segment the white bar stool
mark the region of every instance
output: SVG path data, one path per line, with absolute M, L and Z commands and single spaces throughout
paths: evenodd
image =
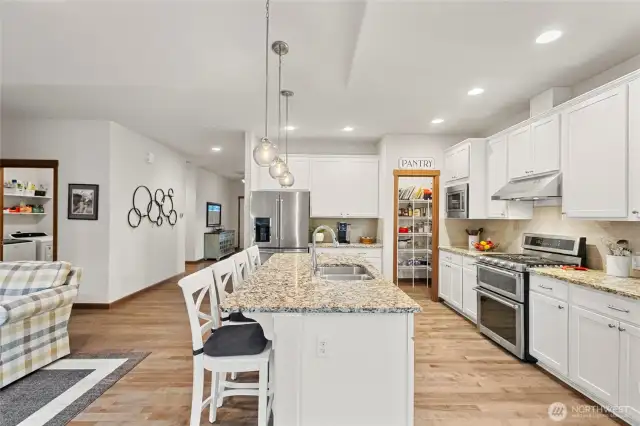
M 240 395 L 258 396 L 258 426 L 267 426 L 271 411 L 273 392 L 269 390 L 269 367 L 272 356 L 271 343 L 265 339 L 260 326 L 254 323 L 241 326 L 221 326 L 218 291 L 208 267 L 180 280 L 178 284 L 182 289 L 186 304 L 191 329 L 194 361 L 192 406 L 189 426 L 200 426 L 201 411 L 209 405 L 209 420 L 212 424 L 216 419 L 217 407 L 222 405 L 224 397 Z M 257 388 L 255 383 L 236 383 L 225 381 L 226 372 L 248 372 L 256 371 L 260 374 Z M 203 401 L 205 369 L 212 372 L 211 395 Z M 200 310 L 204 297 L 209 294 L 211 309 L 210 315 Z M 205 342 L 202 337 L 211 331 Z
M 249 259 L 252 272 L 254 272 L 260 267 L 262 263 L 261 261 L 259 247 L 256 245 L 254 245 L 246 249 Z

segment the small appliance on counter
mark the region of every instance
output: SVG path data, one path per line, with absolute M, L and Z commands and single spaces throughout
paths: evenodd
M 343 244 L 350 244 L 351 236 L 351 224 L 344 222 L 338 222 L 337 225 L 338 234 L 337 239 L 338 237 L 338 243 Z

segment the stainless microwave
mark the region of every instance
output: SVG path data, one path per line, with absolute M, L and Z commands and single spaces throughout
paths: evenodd
M 469 184 L 462 184 L 460 185 L 446 187 L 446 196 L 445 200 L 446 218 L 460 218 L 464 219 L 469 217 Z

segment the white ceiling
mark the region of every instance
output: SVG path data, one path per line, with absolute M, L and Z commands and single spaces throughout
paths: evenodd
M 361 142 L 372 142 L 389 133 L 421 133 L 478 134 L 499 120 L 527 108 L 528 98 L 549 87 L 575 84 L 640 52 L 640 2 L 524 2 L 272 1 L 272 39 L 286 39 L 292 50 L 285 58 L 284 86 L 295 91 L 291 114 L 296 139 L 322 140 L 348 137 Z M 234 178 L 243 168 L 244 130 L 262 135 L 264 67 L 264 5 L 262 1 L 144 1 L 13 2 L 2 5 L 3 71 L 3 112 L 10 116 L 101 119 L 113 120 L 176 148 L 203 167 Z M 552 28 L 562 29 L 564 36 L 554 44 L 538 45 L 533 42 L 542 31 Z M 487 89 L 484 95 L 470 98 L 465 93 L 475 85 Z M 276 56 L 271 53 L 272 86 L 275 90 Z M 277 132 L 274 95 L 270 133 Z M 445 118 L 445 123 L 435 127 L 429 122 L 435 117 Z M 347 124 L 357 127 L 350 135 L 339 130 Z M 218 155 L 210 152 L 213 145 L 224 148 Z

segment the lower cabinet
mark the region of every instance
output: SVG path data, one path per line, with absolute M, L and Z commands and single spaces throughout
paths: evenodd
M 460 265 L 450 264 L 449 267 L 451 272 L 450 279 L 450 303 L 455 307 L 461 311 L 463 310 L 463 278 L 462 269 L 463 269 Z
M 568 374 L 568 346 L 569 314 L 568 303 L 530 291 L 529 304 L 529 350 L 531 355 L 537 358 L 539 362 L 565 376 Z
M 569 341 L 570 346 L 569 373 L 569 378 L 577 385 L 606 403 L 613 405 L 618 405 L 619 391 L 620 338 L 619 323 L 605 316 L 571 305 Z
M 451 298 L 451 265 L 448 263 L 440 260 L 439 265 L 439 297 L 448 302 L 450 302 Z
M 621 322 L 619 327 L 620 333 L 620 396 L 619 405 L 627 408 L 627 414 L 640 424 L 640 328 Z
M 477 321 L 477 293 L 473 290 L 477 285 L 477 270 L 475 269 L 463 268 L 462 272 L 463 276 L 462 281 L 462 286 L 463 312 L 471 319 L 475 322 Z

